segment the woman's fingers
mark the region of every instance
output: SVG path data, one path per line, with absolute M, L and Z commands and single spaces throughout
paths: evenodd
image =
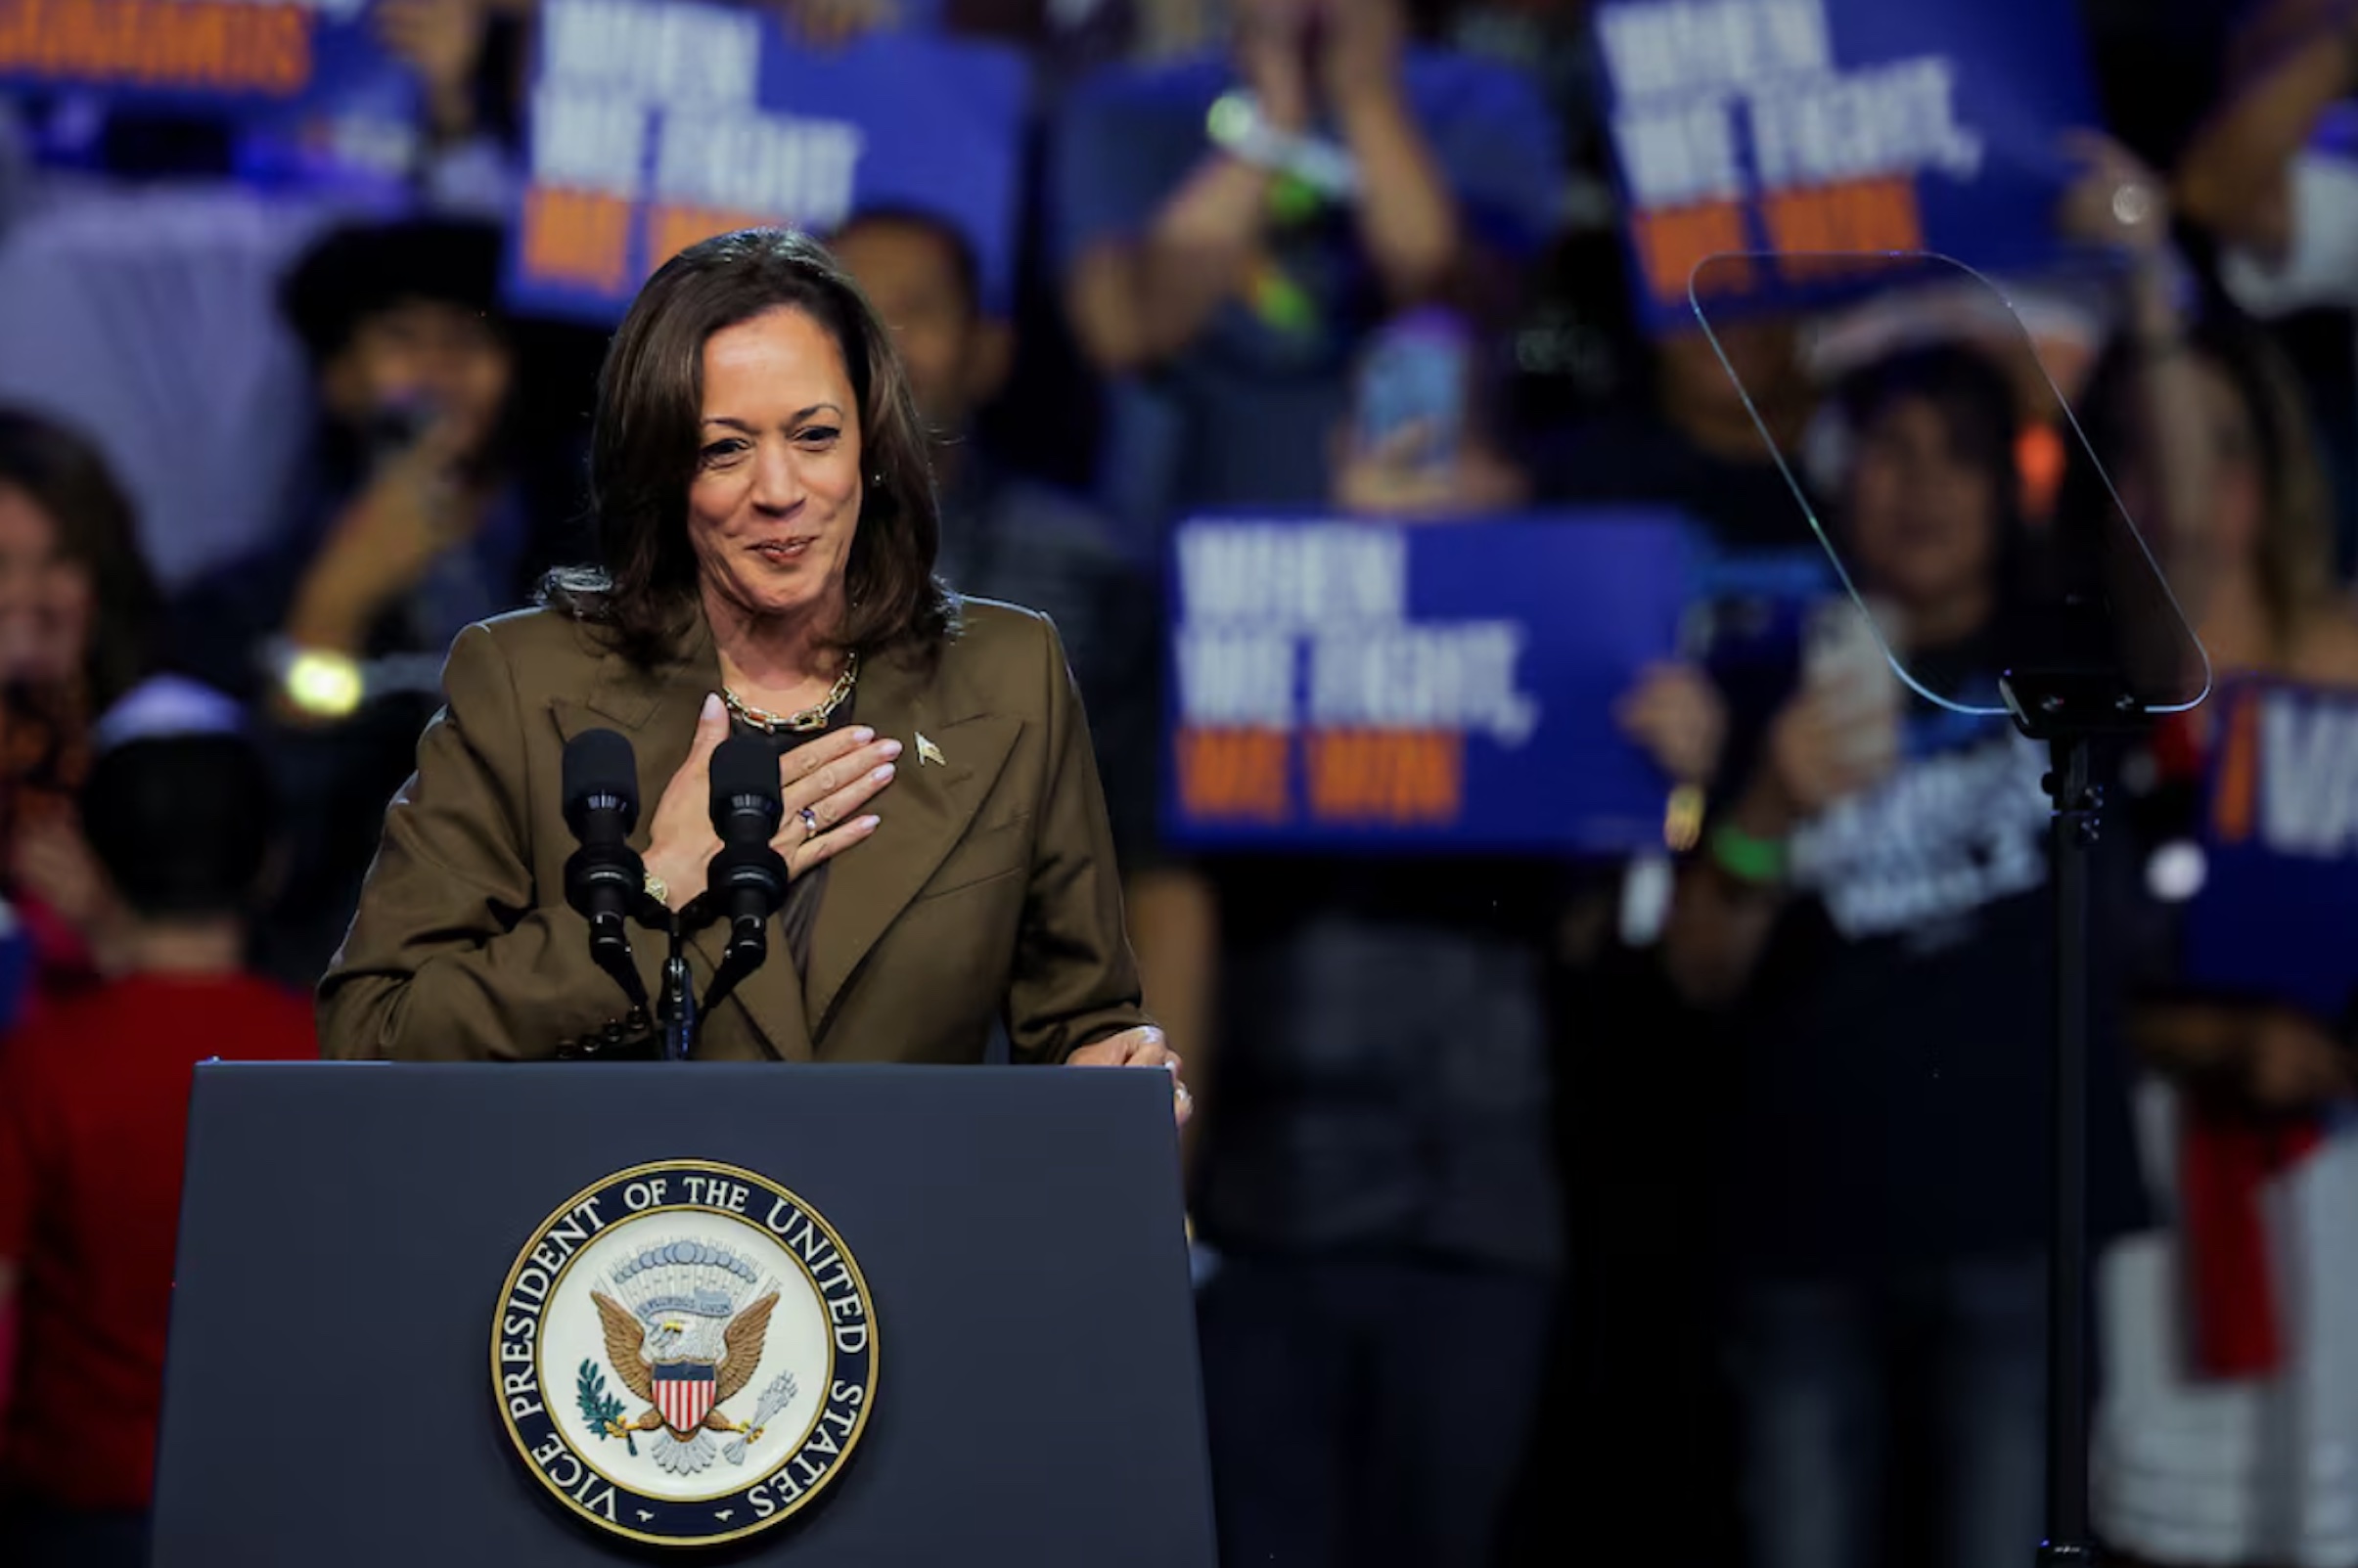
M 878 739 L 872 729 L 857 727 L 828 734 L 786 752 L 780 759 L 780 784 L 790 811 L 839 788 L 880 762 L 889 761 L 901 754 L 901 742 L 890 739 Z
M 865 840 L 877 830 L 881 819 L 872 814 L 855 818 L 828 830 L 806 838 L 785 853 L 791 878 L 799 877 L 814 868 Z
M 1181 1065 L 1178 1055 L 1169 1050 L 1163 1032 L 1156 1026 L 1146 1025 L 1121 1032 L 1091 1044 L 1074 1053 L 1071 1058 L 1073 1064 L 1099 1066 L 1163 1066 L 1176 1073 Z
M 1192 1095 L 1181 1078 L 1183 1063 L 1178 1054 L 1169 1049 L 1161 1029 L 1149 1025 L 1128 1030 L 1075 1051 L 1069 1058 L 1069 1065 L 1088 1067 L 1164 1068 L 1172 1077 L 1174 1120 L 1183 1127 L 1192 1118 L 1194 1103 Z
M 710 758 L 731 731 L 726 703 L 718 694 L 709 694 L 703 704 L 691 747 L 677 777 L 701 777 L 708 768 Z
M 839 761 L 855 750 L 876 741 L 875 731 L 865 726 L 856 726 L 845 729 L 831 731 L 783 753 L 780 759 L 781 789 L 789 788 L 811 774 Z
M 887 739 L 848 749 L 781 789 L 786 815 L 780 829 L 781 838 L 792 844 L 825 831 L 845 821 L 894 778 L 901 743 Z
M 772 845 L 784 853 L 831 833 L 861 816 L 861 810 L 894 776 L 893 764 L 884 763 L 840 789 L 803 805 L 790 805 Z
M 868 837 L 879 827 L 879 819 L 861 809 L 895 777 L 900 741 L 875 739 L 873 731 L 857 728 L 812 741 L 781 758 L 782 802 L 786 813 L 772 845 L 786 857 L 791 876 L 798 876 Z

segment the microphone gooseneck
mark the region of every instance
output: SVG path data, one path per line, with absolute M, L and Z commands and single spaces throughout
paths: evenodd
M 728 958 L 749 970 L 766 959 L 768 919 L 785 902 L 788 878 L 784 860 L 771 844 L 784 817 L 776 751 L 763 741 L 739 736 L 723 742 L 714 752 L 709 769 L 711 821 L 721 844 L 709 867 L 707 898 L 729 923 Z
M 589 922 L 592 959 L 621 986 L 635 1009 L 646 1008 L 649 999 L 632 956 L 627 927 L 629 916 L 644 896 L 645 874 L 641 858 L 627 841 L 639 818 L 640 805 L 635 756 L 628 739 L 615 731 L 600 729 L 585 732 L 568 741 L 563 754 L 562 775 L 565 819 L 580 844 L 564 870 L 567 903 Z
M 709 768 L 711 824 L 721 845 L 709 864 L 704 904 L 729 923 L 724 954 L 703 1001 L 704 1015 L 768 958 L 767 923 L 785 902 L 788 878 L 785 863 L 771 842 L 784 817 L 776 752 L 769 744 L 748 737 L 735 737 L 721 743 L 712 756 Z

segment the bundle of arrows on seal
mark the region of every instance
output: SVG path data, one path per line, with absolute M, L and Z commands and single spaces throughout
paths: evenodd
M 723 1457 L 732 1464 L 742 1465 L 745 1461 L 748 1441 L 759 1435 L 763 1428 L 792 1403 L 796 1393 L 796 1385 L 791 1372 L 781 1372 L 764 1390 L 753 1421 L 723 1449 Z

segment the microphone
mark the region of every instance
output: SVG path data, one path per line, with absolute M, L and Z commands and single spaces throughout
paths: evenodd
M 730 923 L 728 956 L 748 970 L 766 958 L 766 922 L 785 901 L 787 885 L 786 864 L 771 843 L 784 818 L 776 751 L 762 740 L 738 736 L 723 742 L 713 753 L 709 768 L 711 821 L 722 846 L 709 865 L 707 897 Z
M 586 731 L 568 741 L 562 756 L 562 782 L 565 819 L 581 845 L 566 864 L 566 901 L 589 921 L 591 956 L 623 989 L 635 1008 L 645 1008 L 649 999 L 632 958 L 627 928 L 628 916 L 645 896 L 645 874 L 642 859 L 627 841 L 637 823 L 640 807 L 635 754 L 627 739 L 615 731 L 603 729 Z

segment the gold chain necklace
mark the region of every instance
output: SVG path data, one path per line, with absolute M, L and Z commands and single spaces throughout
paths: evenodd
M 858 656 L 854 653 L 847 655 L 844 668 L 824 699 L 811 707 L 790 715 L 777 715 L 744 702 L 733 690 L 724 685 L 722 694 L 728 710 L 740 721 L 766 734 L 791 733 L 812 733 L 826 729 L 836 711 L 852 694 L 858 675 Z

